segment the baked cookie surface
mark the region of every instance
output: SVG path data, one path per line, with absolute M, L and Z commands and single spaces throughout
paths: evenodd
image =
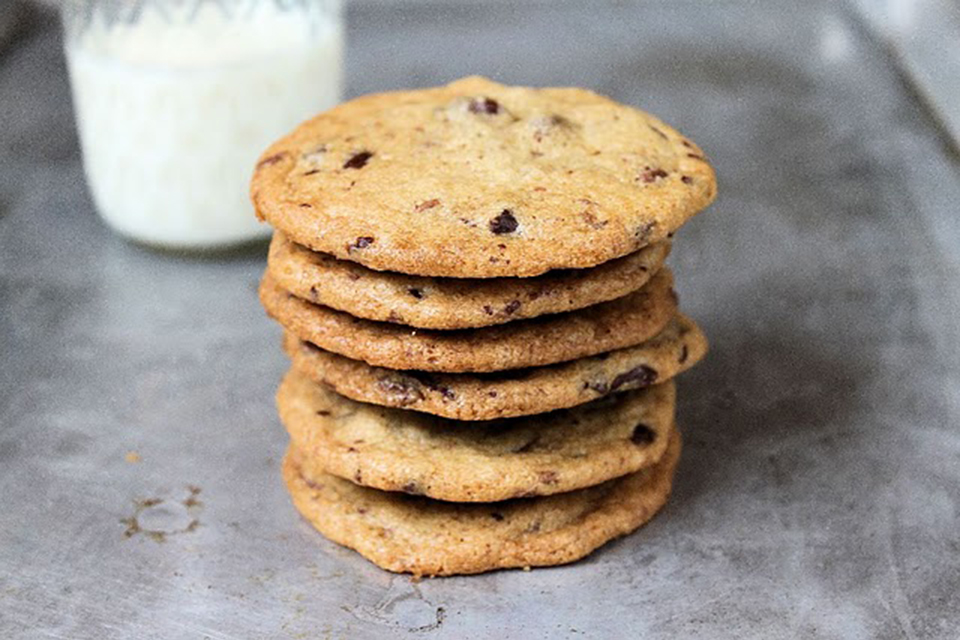
M 260 299 L 268 314 L 294 335 L 325 350 L 373 365 L 394 369 L 455 372 L 486 372 L 537 366 L 572 360 L 638 344 L 658 334 L 676 312 L 676 297 L 672 289 L 672 274 L 664 267 L 643 288 L 622 298 L 565 314 L 546 316 L 478 329 L 453 331 L 419 330 L 401 325 L 365 320 L 297 298 L 279 286 L 268 272 L 261 283 Z
M 567 312 L 622 297 L 642 287 L 661 267 L 670 250 L 669 242 L 658 242 L 626 256 L 589 269 L 555 271 L 534 278 L 442 279 L 371 270 L 357 263 L 312 251 L 293 242 L 277 231 L 271 242 L 268 261 L 269 272 L 280 286 L 298 297 L 366 319 L 398 323 L 420 328 L 453 329 L 482 327 L 549 314 Z
M 579 405 L 610 393 L 628 390 L 666 381 L 688 369 L 702 359 L 708 347 L 704 334 L 692 320 L 678 313 L 659 334 L 639 345 L 559 364 L 489 374 L 453 374 L 400 371 L 373 366 L 334 354 L 304 342 L 288 333 L 284 336 L 284 349 L 291 358 L 295 370 L 351 399 L 384 406 L 414 410 L 458 420 L 485 420 L 533 414 Z
M 675 407 L 675 388 L 672 382 L 618 394 L 576 407 L 533 416 L 494 421 L 472 422 L 450 420 L 422 413 L 386 408 L 349 400 L 291 370 L 276 393 L 279 415 L 304 463 L 315 464 L 327 472 L 360 485 L 457 502 L 487 502 L 560 493 L 595 485 L 654 464 L 663 454 L 672 429 Z
M 583 89 L 510 87 L 472 76 L 443 87 L 369 95 L 351 100 L 311 119 L 269 147 L 258 160 L 251 183 L 251 196 L 258 215 L 301 245 L 380 270 L 428 276 L 483 278 L 509 276 L 536 276 L 554 269 L 593 267 L 665 238 L 715 198 L 715 173 L 697 146 L 654 116 Z
M 391 571 L 433 576 L 479 573 L 496 569 L 559 565 L 578 560 L 612 539 L 630 533 L 651 519 L 667 503 L 681 446 L 678 432 L 674 432 L 664 456 L 654 467 L 590 488 L 552 496 L 493 503 L 457 504 L 362 487 L 310 467 L 303 466 L 297 451 L 291 448 L 283 462 L 283 475 L 294 504 L 303 517 L 326 537 L 357 552 L 380 567 Z

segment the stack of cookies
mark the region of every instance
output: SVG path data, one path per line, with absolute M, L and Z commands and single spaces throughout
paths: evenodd
M 480 78 L 468 78 L 444 87 L 361 97 L 315 117 L 270 147 L 258 162 L 250 190 L 258 215 L 276 228 L 259 297 L 266 309 L 286 330 L 283 345 L 293 364 L 276 395 L 280 416 L 292 439 L 282 472 L 297 509 L 323 534 L 389 570 L 425 576 L 567 563 L 644 524 L 666 502 L 681 446 L 674 419 L 676 396 L 673 378 L 705 356 L 706 340 L 694 322 L 679 312 L 671 273 L 664 265 L 674 230 L 714 199 L 715 173 L 696 146 L 657 118 L 584 90 L 508 87 Z

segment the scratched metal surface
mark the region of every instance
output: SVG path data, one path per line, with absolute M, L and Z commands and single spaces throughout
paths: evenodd
M 847 13 L 828 3 L 682 2 L 580 6 L 367 8 L 350 12 L 349 92 L 429 84 L 477 71 L 511 82 L 583 84 L 660 113 L 702 144 L 718 165 L 723 195 L 714 208 L 681 231 L 673 257 L 683 304 L 713 338 L 710 358 L 682 380 L 680 417 L 688 440 L 672 503 L 650 526 L 571 567 L 416 582 L 381 571 L 318 536 L 294 514 L 279 480 L 278 462 L 286 443 L 270 398 L 284 366 L 277 328 L 264 318 L 253 295 L 264 249 L 206 260 L 160 255 L 117 240 L 96 219 L 83 182 L 56 30 L 43 31 L 14 46 L 0 64 L 0 638 L 123 638 L 634 637 L 773 638 L 956 638 L 960 622 L 960 250 L 958 163 L 881 48 Z

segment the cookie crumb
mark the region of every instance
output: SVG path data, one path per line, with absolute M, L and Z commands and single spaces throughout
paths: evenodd
M 141 462 L 142 459 L 140 455 L 137 451 L 128 451 L 125 456 L 125 461 L 132 464 Z

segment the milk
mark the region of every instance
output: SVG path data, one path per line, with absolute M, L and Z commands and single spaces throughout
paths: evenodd
M 95 21 L 66 42 L 67 57 L 87 180 L 100 215 L 118 232 L 144 243 L 176 248 L 204 248 L 231 244 L 268 234 L 268 229 L 256 221 L 246 190 L 255 160 L 267 145 L 304 119 L 337 103 L 340 99 L 342 35 L 338 12 L 280 11 L 273 2 L 261 0 L 246 15 L 227 19 L 215 3 L 199 3 L 199 13 L 188 22 L 168 21 L 147 10 L 134 24 L 108 26 Z

